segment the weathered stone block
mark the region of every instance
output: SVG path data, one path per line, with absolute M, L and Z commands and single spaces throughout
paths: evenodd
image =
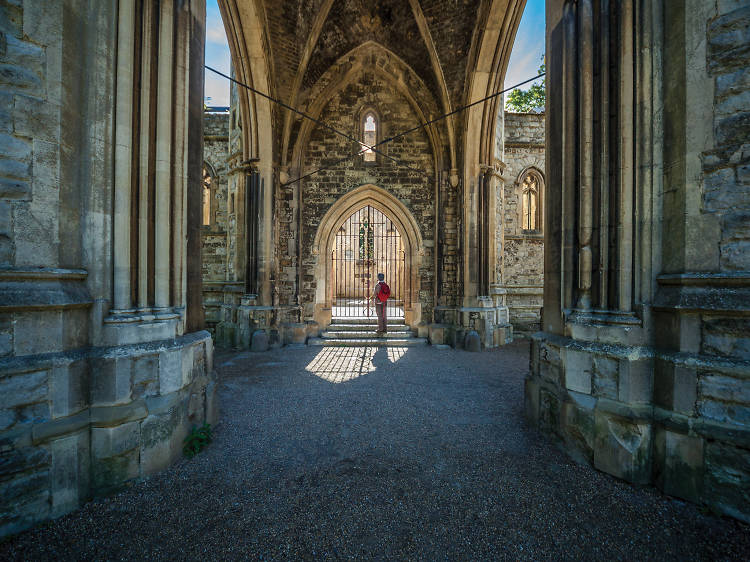
M 746 379 L 742 378 L 738 378 L 726 375 L 709 373 L 701 375 L 699 383 L 700 398 L 711 398 L 723 401 L 747 404 L 750 404 L 750 385 Z
M 56 115 L 56 107 L 45 100 L 23 95 L 16 95 L 14 103 L 14 130 L 17 135 L 41 140 L 54 141 L 60 138 L 60 125 L 59 110 Z
M 695 369 L 679 365 L 675 365 L 673 373 L 672 408 L 674 411 L 688 415 L 694 415 L 697 395 L 697 377 Z
M 15 314 L 14 337 L 15 356 L 28 355 L 39 353 L 63 351 L 62 311 L 45 311 L 43 312 L 24 312 Z M 40 338 L 38 334 L 44 334 L 44 338 Z
M 593 371 L 592 354 L 572 349 L 566 349 L 564 352 L 564 367 L 565 385 L 568 390 L 579 392 L 586 394 L 591 394 L 592 386 L 592 373 Z
M 726 72 L 743 66 L 743 61 L 747 60 L 750 55 L 750 7 L 744 7 L 732 11 L 711 21 L 708 27 L 708 56 L 709 68 L 712 73 Z
M 561 368 L 559 365 L 546 362 L 540 362 L 539 367 L 539 374 L 542 379 L 557 385 L 561 384 Z
M 705 446 L 705 464 L 706 476 L 705 480 L 706 492 L 705 496 L 709 503 L 722 512 L 747 522 L 750 522 L 750 468 L 750 451 L 736 447 L 726 443 L 708 441 Z
M 5 409 L 46 401 L 48 396 L 48 387 L 49 371 L 44 370 L 32 372 L 13 374 L 0 378 L 0 408 Z
M 17 531 L 49 516 L 49 481 L 50 477 L 49 470 L 43 469 L 29 473 L 21 474 L 10 480 L 3 482 L 3 493 L 0 498 L 0 533 L 8 533 Z
M 657 428 L 654 435 L 654 472 L 656 483 L 665 493 L 695 502 L 700 501 L 703 488 L 703 465 L 704 443 L 702 438 L 692 437 L 661 428 Z
M 636 360 L 620 359 L 618 390 L 618 397 L 620 401 L 628 403 L 647 403 L 652 400 L 653 392 L 653 359 L 640 359 Z
M 59 262 L 59 195 L 56 188 L 45 187 L 44 192 L 35 184 L 32 202 L 20 201 L 14 205 L 14 217 L 16 256 L 16 266 L 57 266 Z M 61 317 L 62 312 L 39 312 L 40 317 L 56 314 Z M 47 347 L 51 342 L 59 345 L 58 351 L 63 346 L 55 340 L 45 341 Z
M 150 416 L 142 422 L 141 471 L 143 475 L 149 474 L 165 468 L 181 456 L 182 452 L 182 443 L 189 430 L 189 426 L 185 418 L 187 412 L 179 407 L 175 407 L 163 414 Z
M 560 429 L 560 401 L 558 397 L 543 387 L 540 391 L 539 401 L 539 428 L 544 431 L 552 433 L 558 433 Z
M 65 417 L 75 413 L 86 407 L 89 395 L 89 369 L 86 360 L 80 359 L 65 365 L 57 365 L 52 370 L 50 380 L 50 389 L 51 413 L 53 418 Z
M 132 399 L 137 399 L 157 394 L 159 391 L 159 354 L 148 354 L 133 358 L 132 375 Z
M 159 357 L 159 391 L 162 395 L 177 391 L 183 386 L 182 355 L 181 349 L 167 349 L 160 352 Z
M 570 399 L 564 402 L 562 408 L 562 432 L 569 452 L 580 460 L 592 464 L 595 444 L 595 433 L 594 410 L 596 399 L 589 395 L 569 392 Z
M 0 177 L 0 198 L 6 199 L 27 200 L 31 200 L 31 187 L 29 181 L 20 179 L 4 178 Z
M 697 405 L 698 414 L 703 417 L 723 423 L 728 423 L 742 426 L 746 426 L 750 425 L 750 405 L 740 404 L 707 398 L 698 400 Z
M 0 84 L 6 91 L 15 92 L 30 92 L 39 91 L 43 86 L 39 76 L 30 70 L 21 66 L 10 64 L 0 64 Z
M 139 451 L 134 449 L 120 455 L 106 458 L 96 458 L 92 459 L 91 473 L 92 479 L 92 486 L 95 492 L 99 494 L 108 494 L 122 487 L 125 483 L 138 477 L 139 475 Z
M 50 449 L 52 457 L 51 482 L 51 516 L 55 517 L 68 512 L 78 507 L 88 497 L 90 462 L 90 455 L 88 439 L 88 432 L 82 432 L 50 443 Z
M 284 344 L 305 344 L 307 340 L 308 325 L 301 323 L 287 323 L 282 326 L 284 336 L 283 339 Z
M 123 404 L 131 401 L 132 364 L 132 357 L 115 356 L 113 357 L 96 357 L 91 359 L 91 399 L 93 405 L 106 405 Z
M 98 427 L 92 427 L 91 433 L 92 454 L 94 458 L 100 459 L 119 455 L 134 448 L 138 447 L 140 440 L 140 422 L 134 421 L 117 426 L 104 428 Z
M 191 346 L 186 346 L 181 349 L 181 360 L 182 378 L 180 387 L 184 387 L 193 381 L 195 376 L 200 376 L 201 373 L 197 373 L 196 364 L 196 346 L 190 345 Z M 199 362 L 202 366 L 203 362 L 202 357 L 199 357 Z M 198 354 L 202 353 L 202 349 L 200 349 Z
M 630 482 L 645 484 L 649 482 L 651 477 L 651 448 L 652 430 L 650 424 L 630 421 L 596 409 L 595 416 L 595 429 L 594 466 L 598 469 Z
M 429 340 L 432 345 L 443 345 L 449 343 L 448 338 L 448 327 L 442 324 L 430 324 L 429 327 Z
M 16 473 L 28 471 L 42 467 L 49 466 L 51 459 L 51 455 L 46 449 L 39 447 L 19 447 L 0 452 L 0 477 L 5 481 L 10 476 Z
M 267 351 L 269 347 L 268 336 L 265 330 L 257 330 L 253 332 L 250 347 L 250 351 L 255 352 L 263 352 Z
M 205 401 L 206 399 L 205 408 L 206 413 L 205 416 L 205 421 L 213 426 L 218 423 L 219 417 L 220 407 L 218 395 L 218 386 L 214 381 L 210 381 L 207 386 L 205 392 Z
M 593 357 L 593 385 L 592 390 L 594 395 L 611 399 L 617 399 L 618 393 L 618 375 L 619 369 L 618 360 L 598 355 Z

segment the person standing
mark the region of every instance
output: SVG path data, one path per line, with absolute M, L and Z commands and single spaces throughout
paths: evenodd
M 387 332 L 387 327 L 386 306 L 387 300 L 390 295 L 390 288 L 385 282 L 383 273 L 377 273 L 378 283 L 374 286 L 371 298 L 375 301 L 375 308 L 378 321 L 377 335 L 385 335 Z

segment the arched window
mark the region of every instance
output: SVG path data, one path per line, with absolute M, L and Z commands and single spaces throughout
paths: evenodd
M 378 133 L 378 119 L 376 115 L 373 111 L 368 111 L 364 113 L 362 120 L 362 133 L 363 159 L 366 162 L 376 162 L 376 152 L 369 148 L 365 148 L 365 146 L 373 146 L 377 143 Z
M 520 216 L 521 230 L 525 232 L 537 232 L 541 231 L 541 207 L 542 179 L 540 174 L 535 169 L 529 169 L 524 172 L 521 177 L 523 178 L 520 184 Z
M 207 166 L 205 164 L 203 168 L 202 213 L 202 226 L 210 226 L 212 223 L 212 176 Z

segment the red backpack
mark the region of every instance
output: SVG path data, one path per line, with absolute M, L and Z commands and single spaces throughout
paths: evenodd
M 377 296 L 380 302 L 386 302 L 389 297 L 391 293 L 390 287 L 384 281 L 379 282 L 380 290 Z

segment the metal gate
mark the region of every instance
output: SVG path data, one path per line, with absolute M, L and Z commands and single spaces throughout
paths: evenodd
M 404 297 L 406 293 L 405 278 L 405 254 L 401 235 L 391 220 L 381 212 L 373 207 L 367 206 L 356 212 L 341 225 L 336 235 L 336 242 L 332 255 L 332 316 L 336 318 L 359 317 L 375 317 L 374 303 L 370 297 L 377 282 L 377 273 L 383 273 L 392 293 L 386 304 L 388 318 L 404 317 Z

